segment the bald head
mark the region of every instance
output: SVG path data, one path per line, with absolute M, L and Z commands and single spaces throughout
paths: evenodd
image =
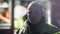
M 39 23 L 43 14 L 43 10 L 41 9 L 43 9 L 42 5 L 37 2 L 35 2 L 35 3 L 31 5 L 29 9 L 30 11 L 29 15 L 30 13 L 30 19 L 33 24 L 35 24 Z

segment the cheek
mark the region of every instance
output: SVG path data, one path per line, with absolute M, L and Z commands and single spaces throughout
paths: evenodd
M 7 11 L 2 14 L 7 18 L 9 18 L 9 12 Z
M 37 15 L 34 16 L 30 15 L 30 19 L 33 20 L 39 21 L 41 17 Z
M 40 22 L 40 17 L 34 16 L 30 16 L 30 20 L 32 24 L 36 24 Z
M 30 15 L 29 16 L 32 21 L 40 21 L 41 15 L 40 13 L 36 11 L 37 12 L 30 12 Z

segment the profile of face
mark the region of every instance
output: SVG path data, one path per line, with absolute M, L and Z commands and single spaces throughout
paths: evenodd
M 30 20 L 32 23 L 32 24 L 36 24 L 40 22 L 41 18 L 41 17 L 43 14 L 42 8 L 43 8 L 40 4 L 36 3 L 32 4 L 34 5 L 30 5 L 32 6 L 28 9 L 30 10 L 29 14 Z

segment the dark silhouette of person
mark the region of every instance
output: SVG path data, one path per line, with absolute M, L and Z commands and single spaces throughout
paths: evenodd
M 59 31 L 56 27 L 50 25 L 45 22 L 45 17 L 44 12 L 46 11 L 43 10 L 44 8 L 41 3 L 38 2 L 40 1 L 36 1 L 36 2 L 32 4 L 29 8 L 29 12 L 30 10 L 29 15 L 29 20 L 27 22 L 29 27 L 27 29 L 27 34 L 52 34 Z

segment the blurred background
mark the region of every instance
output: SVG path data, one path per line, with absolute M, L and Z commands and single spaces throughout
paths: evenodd
M 11 5 L 11 0 L 0 0 L 0 29 L 10 29 L 11 25 L 11 19 L 12 15 L 11 17 L 12 14 L 11 7 L 12 3 Z M 10 22 L 7 22 L 8 21 Z
M 12 1 L 10 0 L 0 0 L 0 34 L 12 34 L 12 29 L 11 28 L 12 24 L 11 24 L 12 12 Z M 8 21 L 9 21 L 9 22 L 8 23 Z

